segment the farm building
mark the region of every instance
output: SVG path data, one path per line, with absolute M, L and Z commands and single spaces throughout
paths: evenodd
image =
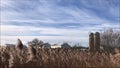
M 51 48 L 61 48 L 61 46 L 56 44 L 52 45 L 51 44 Z
M 51 44 L 47 43 L 44 43 L 43 46 L 43 48 L 50 48 Z
M 63 48 L 71 48 L 71 47 L 68 43 L 64 43 L 60 46 Z

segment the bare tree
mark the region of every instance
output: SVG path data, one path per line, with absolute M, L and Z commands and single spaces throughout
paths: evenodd
M 101 33 L 101 46 L 105 49 L 109 49 L 107 48 L 111 49 L 110 48 L 120 47 L 120 32 L 118 31 L 116 31 L 112 29 L 107 29 L 109 30 L 105 30 L 105 31 Z
M 33 41 L 28 42 L 28 46 L 29 45 L 36 47 L 37 46 L 42 47 L 44 42 L 40 40 L 39 40 L 36 38 L 32 40 Z

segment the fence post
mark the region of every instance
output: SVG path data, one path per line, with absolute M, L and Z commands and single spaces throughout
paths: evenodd
M 100 51 L 100 33 L 98 32 L 96 32 L 94 36 L 94 47 L 95 51 Z
M 92 52 L 94 51 L 94 34 L 92 33 L 90 33 L 89 38 L 89 51 L 93 51 Z

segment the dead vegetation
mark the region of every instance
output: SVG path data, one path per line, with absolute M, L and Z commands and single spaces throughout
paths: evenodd
M 84 51 L 80 49 L 69 48 L 67 49 L 63 48 L 59 49 L 49 49 L 51 48 L 42 49 L 36 48 L 36 49 L 32 47 L 28 47 L 27 49 L 23 49 L 23 53 L 22 53 L 19 55 L 20 54 L 16 52 L 19 51 L 15 48 L 11 47 L 8 49 L 8 47 L 1 47 L 0 50 L 0 54 L 1 54 L 0 58 L 0 62 L 1 68 L 41 68 L 39 67 L 46 68 L 78 68 L 83 67 L 81 68 L 88 67 L 120 67 L 120 54 L 119 50 L 116 49 L 115 52 L 116 50 L 115 54 L 111 54 L 106 52 L 97 52 L 93 54 L 88 51 Z

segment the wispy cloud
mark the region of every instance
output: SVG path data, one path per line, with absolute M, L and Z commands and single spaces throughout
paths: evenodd
M 35 36 L 39 37 L 39 35 L 43 39 L 49 36 L 51 36 L 53 38 L 57 38 L 53 40 L 55 41 L 58 40 L 60 41 L 60 39 L 65 41 L 70 40 L 68 41 L 72 40 L 73 42 L 76 41 L 78 42 L 82 40 L 83 43 L 87 43 L 88 33 L 92 31 L 100 31 L 104 29 L 105 28 L 113 28 L 119 30 L 119 23 L 120 13 L 119 6 L 120 0 L 93 0 L 95 1 L 87 0 L 45 0 L 5 0 L 1 0 L 1 35 L 5 37 L 4 41 L 5 40 L 10 39 L 10 37 L 11 35 L 11 39 L 14 36 L 18 37 L 19 36 Z M 7 38 L 8 36 L 9 38 Z M 66 38 L 67 36 L 67 40 Z M 59 37 L 61 38 L 58 38 Z M 3 38 L 2 39 L 3 41 Z M 50 42 L 50 39 L 49 40 Z

